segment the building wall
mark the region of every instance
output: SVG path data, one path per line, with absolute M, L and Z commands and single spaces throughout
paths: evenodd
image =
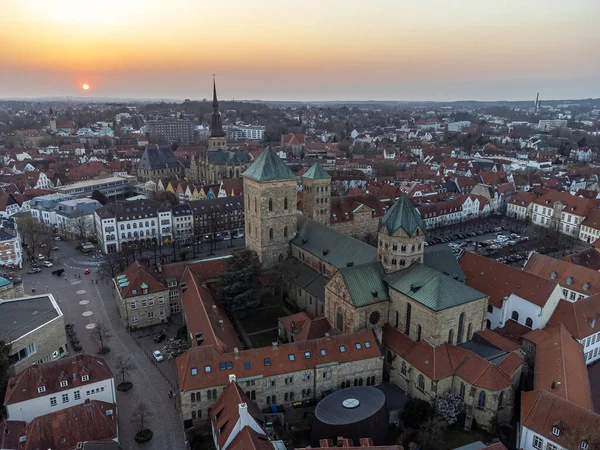
M 302 198 L 303 214 L 308 217 L 322 224 L 326 225 L 330 225 L 331 199 L 331 179 L 320 179 L 316 180 L 304 178 L 302 180 L 304 189 Z
M 325 303 L 321 300 L 310 293 L 292 279 L 286 283 L 286 290 L 288 299 L 296 305 L 299 309 L 308 313 L 312 317 L 316 317 L 323 314 L 325 310 Z
M 585 338 L 578 341 L 582 344 L 584 355 L 584 359 L 587 365 L 589 365 L 600 359 L 600 332 L 588 336 Z
M 116 396 L 114 382 L 114 378 L 93 382 L 85 382 L 81 387 L 75 388 L 65 387 L 60 391 L 52 394 L 40 396 L 29 400 L 13 404 L 7 406 L 8 415 L 10 420 L 20 420 L 28 423 L 37 417 L 67 408 L 84 403 L 86 399 L 101 401 L 109 403 L 116 404 Z M 56 399 L 56 406 L 52 406 L 51 402 L 51 398 Z M 77 391 L 79 394 L 79 399 L 74 398 Z M 67 396 L 67 401 L 63 401 L 63 395 Z
M 426 307 L 394 289 L 390 289 L 391 302 L 388 323 L 406 334 L 406 327 L 407 305 L 411 304 L 411 316 L 409 337 L 417 339 L 419 326 L 421 326 L 421 338 L 426 340 L 433 345 L 440 345 L 448 342 L 450 330 L 453 330 L 453 340 L 452 344 L 456 344 L 458 338 L 459 318 L 464 312 L 463 334 L 461 343 L 471 339 L 473 333 L 485 328 L 485 320 L 487 316 L 487 297 L 440 311 L 436 312 Z M 471 325 L 471 332 L 469 335 L 469 325 Z
M 67 338 L 64 326 L 64 317 L 62 314 L 56 318 L 16 340 L 11 343 L 11 354 L 15 354 L 27 348 L 31 345 L 35 345 L 35 352 L 29 355 L 29 356 L 10 366 L 10 370 L 13 375 L 18 373 L 26 367 L 36 363 L 53 361 L 54 360 L 67 355 Z
M 532 329 L 544 328 L 563 295 L 559 285 L 557 285 L 543 307 L 537 305 L 512 293 L 504 302 L 500 315 L 500 320 L 498 323 L 492 322 L 492 327 L 503 326 L 510 319 L 514 320 L 523 325 L 527 326 L 527 318 L 531 319 Z M 513 318 L 513 311 L 518 312 L 518 318 Z
M 301 371 L 287 372 L 275 376 L 263 377 L 262 375 L 251 379 L 237 378 L 238 384 L 251 400 L 255 400 L 261 409 L 276 404 L 289 408 L 294 402 L 313 399 L 320 400 L 327 391 L 341 389 L 341 382 L 353 384 L 362 379 L 362 385 L 367 385 L 367 377 L 375 377 L 375 386 L 382 384 L 383 368 L 383 357 L 378 357 L 339 364 L 333 363 L 324 367 L 317 367 Z M 219 385 L 206 389 L 180 392 L 182 417 L 184 421 L 192 419 L 192 411 L 196 412 L 195 425 L 200 425 L 208 420 L 208 408 L 212 407 L 216 400 L 213 390 L 215 390 L 218 398 L 226 385 Z M 191 396 L 194 391 L 196 402 L 191 402 Z M 202 418 L 198 420 L 198 411 L 202 411 Z M 293 400 L 290 400 L 292 391 L 294 395 Z M 275 394 L 276 402 L 271 401 Z M 197 401 L 199 391 L 201 400 Z M 211 390 L 210 399 L 207 392 Z
M 326 262 L 322 261 L 319 257 L 312 254 L 304 250 L 293 244 L 291 244 L 291 255 L 298 260 L 307 266 L 323 274 L 326 278 L 330 278 L 334 275 L 337 270 L 337 268 L 333 266 Z
M 296 197 L 296 179 L 268 182 L 258 182 L 245 177 L 244 182 L 245 208 L 245 232 L 246 248 L 256 251 L 264 267 L 273 267 L 278 261 L 282 261 L 289 255 L 289 241 L 296 231 L 297 218 Z M 270 200 L 272 204 L 272 210 L 268 210 Z M 287 199 L 287 208 L 284 207 Z
M 424 240 L 425 236 L 422 230 L 417 230 L 414 236 L 410 237 L 401 227 L 391 235 L 388 234 L 386 227 L 382 227 L 378 234 L 378 243 L 377 256 L 379 261 L 381 261 L 385 271 L 389 273 L 408 267 L 414 262 L 423 262 Z
M 133 297 L 122 298 L 118 286 L 115 284 L 115 294 L 117 305 L 121 319 L 124 325 L 133 329 L 146 327 L 162 323 L 166 323 L 171 314 L 171 310 L 168 289 L 161 291 Z
M 5 264 L 12 264 L 22 268 L 23 263 L 22 258 L 22 250 L 19 238 L 15 237 L 16 238 L 0 242 L 0 260 Z

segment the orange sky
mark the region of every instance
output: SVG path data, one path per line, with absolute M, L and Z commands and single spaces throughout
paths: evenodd
M 497 1 L 493 0 L 422 0 L 418 2 L 402 0 L 328 0 L 280 1 L 270 0 L 206 2 L 191 0 L 53 0 L 22 0 L 5 4 L 0 19 L 0 97 L 83 95 L 79 86 L 86 81 L 93 88 L 85 95 L 157 98 L 202 98 L 210 95 L 210 75 L 216 71 L 222 98 L 311 100 L 356 99 L 412 100 L 481 99 L 530 99 L 539 90 L 544 98 L 600 97 L 597 79 L 600 72 L 600 33 L 595 22 L 600 15 L 600 0 Z

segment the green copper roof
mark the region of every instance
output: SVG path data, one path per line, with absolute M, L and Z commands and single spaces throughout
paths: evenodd
M 384 272 L 380 262 L 376 262 L 350 267 L 344 267 L 339 269 L 347 287 L 354 306 L 359 307 L 365 306 L 383 301 L 389 301 L 389 296 L 388 291 L 383 280 Z
M 400 228 L 402 228 L 408 235 L 412 236 L 418 227 L 423 231 L 425 230 L 425 226 L 417 209 L 415 208 L 407 197 L 402 195 L 386 213 L 381 220 L 379 227 L 386 226 L 390 235 Z
M 327 171 L 317 162 L 303 175 L 304 178 L 313 179 L 329 179 L 331 178 Z
M 486 297 L 486 295 L 435 270 L 418 263 L 414 263 L 408 268 L 388 275 L 384 278 L 390 288 L 400 292 L 429 308 L 435 311 L 439 311 Z
M 257 181 L 270 181 L 296 179 L 295 175 L 272 150 L 270 146 L 261 153 L 261 154 L 242 175 Z
M 2 287 L 11 284 L 11 281 L 3 277 L 0 277 L 0 287 Z

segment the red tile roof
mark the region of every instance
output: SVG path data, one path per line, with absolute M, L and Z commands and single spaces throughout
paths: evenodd
M 321 439 L 318 447 L 297 448 L 294 450 L 307 450 L 310 448 L 325 450 L 332 450 L 342 448 L 349 450 L 403 450 L 403 446 L 399 445 L 388 445 L 378 446 L 374 445 L 371 438 L 360 438 L 358 445 L 351 439 L 348 438 L 338 437 L 336 442 L 334 442 L 330 439 Z
M 466 284 L 479 291 L 489 295 L 489 303 L 496 307 L 501 309 L 504 299 L 513 293 L 540 307 L 544 307 L 549 298 L 558 285 L 554 282 L 520 270 L 516 268 L 470 252 L 465 252 L 459 262 L 466 277 Z
M 540 205 L 547 207 L 554 207 L 554 204 L 559 201 L 564 205 L 563 212 L 582 216 L 586 215 L 591 204 L 589 200 L 574 196 L 567 192 L 549 191 L 546 194 L 534 200 L 534 203 Z
M 51 362 L 36 364 L 27 367 L 9 381 L 4 401 L 4 405 L 14 404 L 34 398 L 45 396 L 91 383 L 113 378 L 113 375 L 105 361 L 102 358 L 81 354 L 74 356 L 60 359 Z M 38 393 L 37 388 L 40 382 L 45 386 L 45 392 Z M 68 380 L 68 386 L 60 388 L 60 380 Z M 83 382 L 81 379 L 82 375 L 89 375 L 89 381 Z
M 8 421 L 4 419 L 0 424 L 0 449 L 17 449 L 19 445 L 19 436 L 25 427 L 26 423 L 22 421 L 18 421 L 12 420 Z
M 557 324 L 561 323 L 565 326 L 572 336 L 578 339 L 583 339 L 600 331 L 600 293 L 574 302 L 561 300 L 547 324 Z
M 600 429 L 600 416 L 589 409 L 583 408 L 545 389 L 538 389 L 533 391 L 525 392 L 521 394 L 522 403 L 521 408 L 521 423 L 525 427 L 563 447 L 569 446 L 568 437 L 579 434 L 585 435 Z M 560 437 L 552 434 L 552 427 L 559 424 L 565 427 Z M 599 449 L 599 445 L 589 447 Z
M 353 220 L 354 211 L 355 211 L 362 206 L 375 211 L 372 215 L 372 217 L 382 217 L 384 214 L 383 205 L 375 195 L 371 194 L 362 194 L 356 196 L 334 197 L 331 198 L 331 205 L 330 220 L 331 224 L 344 222 Z
M 40 449 L 67 450 L 75 449 L 79 442 L 92 441 L 112 440 L 118 437 L 117 428 L 117 410 L 115 404 L 92 400 L 85 403 L 37 417 L 30 422 L 22 432 L 20 436 L 26 436 L 26 440 L 19 445 L 19 450 L 36 450 Z
M 513 341 L 499 334 L 494 331 L 488 329 L 484 329 L 479 331 L 475 333 L 485 341 L 506 352 L 512 352 L 517 350 L 521 348 L 521 346 Z
M 142 285 L 145 284 L 148 290 L 148 294 L 166 291 L 167 287 L 153 274 L 149 268 L 135 261 L 120 275 L 125 275 L 124 281 L 125 280 L 129 283 L 121 289 L 120 294 L 122 298 L 129 298 L 142 295 Z M 115 280 L 118 286 L 120 283 Z
M 511 197 L 509 204 L 517 205 L 518 206 L 527 208 L 530 204 L 537 196 L 532 192 L 518 192 Z
M 229 450 L 272 450 L 274 449 L 273 445 L 266 436 L 258 433 L 249 427 L 245 427 L 232 441 L 227 448 Z
M 216 346 L 193 347 L 182 355 L 177 358 L 177 368 L 179 385 L 184 391 L 228 384 L 228 374 L 234 374 L 239 378 L 258 375 L 269 376 L 313 368 L 317 365 L 332 362 L 344 363 L 361 360 L 381 357 L 381 352 L 371 331 L 365 331 L 348 334 L 336 335 L 329 338 L 316 339 L 279 345 L 275 350 L 270 346 L 240 351 L 237 355 L 233 353 L 221 353 Z M 232 369 L 220 370 L 220 363 L 231 363 Z M 198 375 L 192 375 L 192 367 L 197 369 Z M 205 366 L 211 366 L 211 372 L 205 372 Z M 270 359 L 270 365 L 265 365 L 265 358 Z M 294 355 L 294 362 L 289 359 L 290 353 Z M 305 358 L 305 352 L 310 352 L 310 358 Z M 355 343 L 361 343 L 361 348 L 357 349 Z M 340 351 L 340 346 L 344 346 L 345 352 Z M 326 354 L 321 354 L 321 349 L 325 350 Z M 368 341 L 369 348 L 365 347 Z
M 523 271 L 554 282 L 586 295 L 592 295 L 600 292 L 600 273 L 596 271 L 559 259 L 533 252 L 530 256 L 525 265 Z

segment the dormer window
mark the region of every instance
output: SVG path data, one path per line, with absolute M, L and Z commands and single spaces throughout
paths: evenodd
M 141 286 L 142 294 L 148 294 L 148 286 L 144 281 Z
M 81 381 L 83 382 L 85 382 L 89 381 L 89 375 L 84 375 L 81 377 Z
M 557 278 L 557 274 L 556 272 L 552 272 L 550 276 L 551 279 L 553 280 Z
M 562 432 L 560 428 L 556 426 L 553 426 L 552 429 L 552 434 L 556 436 L 560 436 Z
M 46 390 L 45 386 L 39 386 L 37 389 L 38 393 L 44 393 Z
M 583 289 L 583 290 L 587 291 L 589 289 L 590 285 L 590 284 L 586 282 L 585 284 L 584 282 Z
M 568 285 L 571 285 L 573 281 L 574 280 L 570 277 L 568 277 L 566 281 L 567 286 Z
M 582 441 L 580 444 L 579 448 L 582 450 L 589 450 L 589 445 L 586 441 Z
M 60 387 L 67 387 L 68 385 L 68 381 L 64 380 L 60 382 Z

